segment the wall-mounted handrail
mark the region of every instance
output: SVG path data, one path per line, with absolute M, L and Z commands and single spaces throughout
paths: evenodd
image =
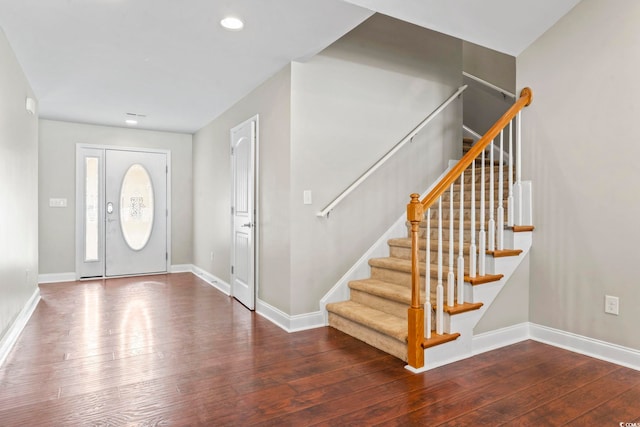
M 491 89 L 500 93 L 504 96 L 508 97 L 515 100 L 516 99 L 516 95 L 510 92 L 480 78 L 472 74 L 463 71 L 463 76 L 475 81 Z
M 407 143 L 452 102 L 467 88 L 466 84 L 457 89 L 454 93 L 431 113 L 382 157 L 351 184 L 334 199 L 321 211 L 317 213 L 317 217 L 328 217 L 329 213 L 345 198 L 390 158 Z

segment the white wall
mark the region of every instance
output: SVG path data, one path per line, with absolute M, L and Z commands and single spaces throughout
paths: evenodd
M 285 312 L 289 312 L 290 231 L 289 226 L 290 150 L 290 95 L 291 69 L 287 66 L 194 135 L 193 162 L 194 184 L 194 264 L 225 281 L 230 282 L 230 188 L 230 129 L 254 116 L 259 114 L 259 145 L 260 193 L 258 201 L 260 212 L 256 229 L 260 239 L 260 268 L 258 297 Z
M 40 238 L 39 250 L 40 262 L 40 274 L 66 273 L 75 271 L 75 152 L 77 143 L 128 147 L 166 149 L 171 151 L 172 181 L 171 191 L 172 195 L 172 233 L 171 238 L 172 264 L 190 264 L 192 260 L 192 161 L 192 135 L 73 123 L 47 120 L 40 120 L 39 155 L 40 159 L 39 172 L 39 216 Z M 69 201 L 66 208 L 49 208 L 49 198 L 65 198 Z
M 291 315 L 317 311 L 319 300 L 353 264 L 405 210 L 411 192 L 422 192 L 444 170 L 448 160 L 461 155 L 462 102 L 456 101 L 407 146 L 332 212 L 328 219 L 319 219 L 316 214 L 402 138 L 461 85 L 462 49 L 460 40 L 381 15 L 375 15 L 309 61 L 292 65 L 291 220 Z M 303 190 L 312 190 L 313 205 L 303 205 Z
M 0 278 L 0 339 L 37 288 L 38 262 L 38 221 L 37 214 L 38 192 L 38 123 L 37 116 L 28 114 L 25 108 L 26 97 L 36 98 L 3 32 L 0 28 Z
M 636 124 L 640 113 L 638 68 L 640 64 L 640 4 L 635 0 L 584 0 L 517 58 L 517 87 L 531 86 L 535 98 L 523 116 L 523 176 L 533 181 L 535 233 L 531 256 L 531 295 L 530 320 L 535 323 L 640 350 L 640 335 L 637 331 L 640 288 L 637 283 L 640 200 L 638 196 L 640 146 Z M 620 297 L 620 316 L 604 314 L 604 294 Z

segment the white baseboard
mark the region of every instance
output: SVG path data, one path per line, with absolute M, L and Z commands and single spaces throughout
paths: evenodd
M 65 272 L 67 273 L 62 273 L 42 274 L 38 275 L 38 283 L 50 283 L 69 282 L 76 281 L 76 272 Z
M 169 272 L 172 273 L 178 273 L 193 272 L 194 265 L 190 264 L 181 264 L 179 265 L 171 265 L 170 268 Z
M 517 343 L 526 340 L 530 338 L 530 323 L 526 322 L 487 332 L 475 335 L 472 340 L 472 351 L 474 355 L 480 354 L 489 351 Z
M 76 281 L 76 272 L 67 272 L 65 273 L 39 274 L 38 278 L 38 283 L 52 283 L 67 282 Z M 169 273 L 174 273 L 193 272 L 193 266 L 190 264 L 182 264 L 178 265 L 171 265 L 170 268 Z
M 256 313 L 270 321 L 289 333 L 301 331 L 325 326 L 324 314 L 320 311 L 296 315 L 289 315 L 267 303 L 259 299 L 258 298 L 256 305 Z
M 194 265 L 190 265 L 191 270 L 186 270 L 191 272 L 220 291 L 226 295 L 231 295 L 231 286 L 223 280 L 212 274 Z
M 640 371 L 640 350 L 633 349 L 591 338 L 575 334 L 536 324 L 530 323 L 530 338 L 537 341 L 606 361 Z
M 640 371 L 640 350 L 630 348 L 584 336 L 532 323 L 527 322 L 480 334 L 473 337 L 473 353 L 478 354 L 529 339 L 547 344 L 570 351 L 585 355 Z
M 40 299 L 40 290 L 36 287 L 34 292 L 5 334 L 0 340 L 0 367 L 2 366 L 10 352 L 37 306 Z

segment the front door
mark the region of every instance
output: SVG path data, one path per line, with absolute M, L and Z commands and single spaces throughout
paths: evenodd
M 167 222 L 166 186 L 167 172 L 167 162 L 165 153 L 156 153 L 107 150 L 105 160 L 106 169 L 105 190 L 106 215 L 105 249 L 105 276 L 113 276 L 165 272 L 167 268 L 166 226 Z
M 78 147 L 77 188 L 78 211 L 77 267 L 77 277 L 106 277 L 167 272 L 168 262 L 167 239 L 167 220 L 168 214 L 167 193 L 168 165 L 166 152 L 121 150 L 89 147 Z
M 231 130 L 232 186 L 232 198 L 231 202 L 232 216 L 231 284 L 233 296 L 244 305 L 252 311 L 255 307 L 255 187 L 255 155 L 257 118 L 253 118 L 236 127 Z

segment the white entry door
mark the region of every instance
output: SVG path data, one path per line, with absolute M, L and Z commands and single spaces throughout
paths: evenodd
M 115 276 L 166 272 L 168 255 L 167 250 L 167 155 L 162 153 L 112 150 L 105 150 L 105 199 L 104 203 L 105 231 L 105 276 Z
M 168 167 L 170 156 L 168 151 L 155 150 L 141 151 L 78 144 L 76 148 L 76 276 L 82 278 L 130 275 L 167 272 L 168 262 L 168 237 L 170 230 L 168 219 L 169 192 L 169 174 Z
M 244 305 L 252 311 L 255 307 L 255 240 L 256 232 L 255 221 L 256 211 L 255 201 L 256 183 L 255 176 L 256 164 L 255 160 L 256 142 L 257 116 L 232 129 L 231 134 L 231 144 L 232 198 L 231 202 L 232 216 L 231 280 L 233 296 Z

